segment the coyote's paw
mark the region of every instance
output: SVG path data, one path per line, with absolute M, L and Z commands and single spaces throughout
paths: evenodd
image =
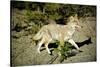
M 40 55 L 40 50 L 38 50 L 37 51 Z
M 51 52 L 48 52 L 48 54 L 51 54 Z

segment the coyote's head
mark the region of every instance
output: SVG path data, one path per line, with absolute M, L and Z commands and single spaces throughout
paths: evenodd
M 80 28 L 82 27 L 78 24 L 80 23 L 78 18 L 76 13 L 74 16 L 70 16 L 68 19 L 68 25 L 71 25 L 76 28 Z

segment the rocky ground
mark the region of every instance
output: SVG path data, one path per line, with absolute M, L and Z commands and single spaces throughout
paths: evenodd
M 19 37 L 11 37 L 11 61 L 13 66 L 31 65 L 35 65 L 48 64 L 58 64 L 59 62 L 59 57 L 56 57 L 56 54 L 53 50 L 53 55 L 49 55 L 45 49 L 43 48 L 45 47 L 42 47 L 43 51 L 42 49 L 41 54 L 38 54 L 36 50 L 37 50 L 37 45 L 33 45 L 35 44 L 33 40 L 32 42 L 32 36 L 34 36 L 34 34 L 30 35 L 24 35 L 24 31 L 18 32 L 12 31 L 11 33 L 17 36 L 19 36 Z M 84 27 L 78 31 L 76 31 L 73 37 L 73 38 L 77 43 L 80 47 L 81 52 L 77 52 L 74 48 L 73 51 L 76 51 L 76 54 L 73 56 L 71 56 L 64 60 L 62 63 L 70 63 L 85 62 L 91 62 L 96 61 L 96 19 L 93 17 L 89 17 L 80 19 L 81 25 Z M 52 63 L 51 60 L 54 59 L 54 60 Z M 18 34 L 22 34 L 20 36 Z M 57 58 L 54 58 L 55 57 Z

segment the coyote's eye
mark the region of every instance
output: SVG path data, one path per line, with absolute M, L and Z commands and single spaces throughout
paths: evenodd
M 75 20 L 74 23 L 78 23 L 79 22 Z

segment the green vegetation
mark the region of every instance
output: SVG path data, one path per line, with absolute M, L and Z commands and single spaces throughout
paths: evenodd
M 17 38 L 23 36 L 22 34 L 26 35 L 26 34 L 28 35 L 37 33 L 43 25 L 45 25 L 49 23 L 53 23 L 48 20 L 51 20 L 56 21 L 56 23 L 65 24 L 66 24 L 67 17 L 76 13 L 80 16 L 79 17 L 93 16 L 94 18 L 96 15 L 96 7 L 94 6 L 83 5 L 79 5 L 73 4 L 74 5 L 69 4 L 65 4 L 51 3 L 46 3 L 32 2 L 16 1 L 11 1 L 11 16 L 12 14 L 11 19 L 11 29 L 12 33 L 15 32 L 17 33 L 12 34 L 12 36 L 17 37 Z M 61 50 L 60 50 L 57 48 L 54 49 L 54 51 L 59 53 L 59 52 L 61 53 L 61 57 L 60 62 L 61 62 L 69 56 L 70 56 L 70 53 L 67 51 L 69 51 L 73 48 L 71 48 L 71 44 L 67 43 L 64 43 L 64 46 L 61 47 Z M 59 45 L 60 43 L 58 42 L 55 44 Z M 20 34 L 18 33 L 23 32 L 23 31 L 25 32 Z
M 51 22 L 49 22 L 48 19 L 50 19 L 56 21 L 56 23 L 64 24 L 67 22 L 65 22 L 67 19 L 67 17 L 75 13 L 76 13 L 80 16 L 78 17 L 91 16 L 95 16 L 96 14 L 96 10 L 95 6 L 80 5 L 72 4 L 74 5 L 69 4 L 65 4 L 51 3 L 46 3 L 32 2 L 16 1 L 11 1 L 11 9 L 12 15 L 11 19 L 12 25 L 12 29 L 19 31 L 24 30 L 28 29 L 27 28 L 32 30 L 34 34 L 35 33 L 40 29 L 41 25 L 42 26 L 49 23 L 53 23 Z M 35 28 L 36 30 L 36 31 L 34 30 Z
M 72 53 L 68 52 L 72 50 L 72 45 L 70 43 L 66 42 L 65 41 L 64 46 L 60 46 L 60 50 L 59 48 L 59 44 L 60 44 L 57 40 L 56 45 L 58 45 L 58 47 L 53 50 L 58 53 L 58 56 L 60 53 L 60 57 L 59 61 L 61 62 L 65 60 L 63 59 L 67 59 L 67 56 L 68 58 L 71 54 Z

